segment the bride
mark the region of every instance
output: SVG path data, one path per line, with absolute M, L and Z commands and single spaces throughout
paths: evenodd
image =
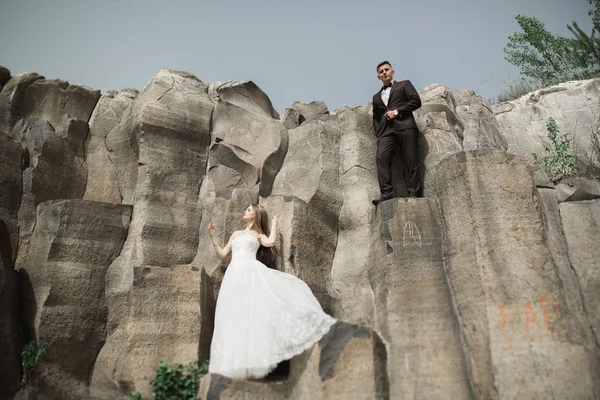
M 214 222 L 209 222 L 208 231 L 216 253 L 221 260 L 232 251 L 232 258 L 224 277 L 217 300 L 214 331 L 211 345 L 209 371 L 235 379 L 262 378 L 274 369 L 278 363 L 302 352 L 329 331 L 335 320 L 325 313 L 307 285 L 295 276 L 268 268 L 262 261 L 274 261 L 273 247 L 276 241 L 277 218 L 273 218 L 271 231 L 268 225 L 268 214 L 264 207 L 258 204 L 248 206 L 243 215 L 243 221 L 247 223 L 246 229 L 234 232 L 225 247 L 221 248 L 216 241 Z

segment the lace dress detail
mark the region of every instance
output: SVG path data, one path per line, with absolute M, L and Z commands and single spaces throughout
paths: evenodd
M 232 259 L 223 279 L 216 306 L 215 327 L 211 345 L 209 371 L 237 379 L 254 378 L 262 378 L 274 369 L 278 363 L 302 352 L 327 333 L 336 320 L 325 313 L 307 285 L 303 281 L 292 275 L 268 268 L 256 259 L 256 253 L 260 245 L 256 237 L 250 234 L 243 234 L 232 240 Z

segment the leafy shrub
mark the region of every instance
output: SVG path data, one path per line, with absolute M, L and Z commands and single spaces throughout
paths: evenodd
M 558 126 L 553 118 L 549 118 L 546 125 L 547 130 L 547 134 L 550 144 L 542 142 L 546 153 L 542 156 L 533 153 L 536 164 L 541 165 L 547 173 L 552 181 L 555 182 L 565 177 L 578 175 L 580 171 L 579 156 L 571 152 L 570 146 L 571 140 L 565 135 L 560 135 Z
M 192 362 L 185 366 L 179 363 L 168 364 L 161 361 L 157 370 L 155 379 L 150 382 L 153 387 L 154 400 L 195 400 L 199 387 L 199 379 L 208 372 L 208 361 L 203 362 L 199 367 L 198 362 Z M 141 400 L 145 400 L 138 391 L 129 395 L 129 399 Z
M 25 345 L 21 353 L 22 363 L 22 370 L 23 374 L 22 379 L 22 384 L 26 384 L 29 378 L 31 373 L 36 366 L 43 358 L 46 355 L 45 342 L 41 341 L 37 346 L 35 341 L 31 341 Z

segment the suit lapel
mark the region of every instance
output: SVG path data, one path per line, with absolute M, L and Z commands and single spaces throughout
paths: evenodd
M 394 93 L 398 87 L 399 83 L 398 81 L 394 81 L 391 88 L 388 101 L 388 106 L 391 103 L 392 99 L 392 97 Z

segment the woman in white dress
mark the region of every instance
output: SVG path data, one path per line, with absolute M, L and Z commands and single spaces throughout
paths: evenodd
M 268 213 L 262 205 L 254 204 L 248 207 L 242 216 L 247 225 L 246 229 L 234 232 L 225 247 L 221 248 L 216 241 L 214 223 L 210 222 L 208 229 L 216 254 L 223 260 L 232 250 L 232 258 L 222 282 L 216 306 L 215 325 L 211 346 L 209 372 L 221 374 L 234 379 L 262 378 L 274 369 L 278 363 L 302 352 L 327 333 L 336 320 L 325 313 L 307 285 L 295 276 L 270 268 L 256 258 L 259 250 L 259 260 L 266 260 L 276 243 L 277 218 L 273 218 L 271 230 L 268 225 Z

